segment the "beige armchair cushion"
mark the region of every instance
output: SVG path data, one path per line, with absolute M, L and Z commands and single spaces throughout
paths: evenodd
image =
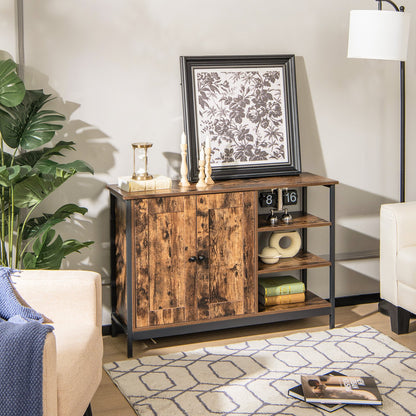
M 45 343 L 44 354 L 44 392 L 43 399 L 45 416 L 82 416 L 87 408 L 101 380 L 103 347 L 101 332 L 101 279 L 99 274 L 94 272 L 62 270 L 58 271 L 32 270 L 21 271 L 21 276 L 13 278 L 17 289 L 23 298 L 36 310 L 51 318 L 53 322 L 54 332 L 48 335 Z

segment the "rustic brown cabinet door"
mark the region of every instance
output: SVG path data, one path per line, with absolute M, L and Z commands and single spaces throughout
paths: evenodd
M 194 300 L 195 286 L 196 263 L 188 260 L 195 253 L 196 241 L 195 227 L 196 221 L 195 196 L 181 197 L 157 198 L 134 201 L 135 227 L 135 243 L 136 251 L 135 255 L 136 297 L 136 328 L 184 322 L 195 320 Z
M 207 194 L 197 197 L 197 225 L 198 269 L 195 286 L 197 306 L 197 319 L 201 320 L 256 312 L 255 303 L 255 267 L 254 238 L 254 193 L 249 192 L 243 193 L 234 193 Z
M 173 197 L 146 199 L 134 201 L 135 274 L 136 278 L 135 292 L 136 328 L 195 321 L 255 312 L 255 293 L 254 210 L 255 194 L 251 192 L 243 193 L 208 194 L 199 196 Z

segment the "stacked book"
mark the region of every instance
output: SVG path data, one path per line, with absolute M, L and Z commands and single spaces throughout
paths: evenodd
M 305 287 L 304 283 L 292 276 L 287 275 L 285 276 L 279 276 L 259 279 L 259 303 L 262 305 L 267 306 L 305 302 Z

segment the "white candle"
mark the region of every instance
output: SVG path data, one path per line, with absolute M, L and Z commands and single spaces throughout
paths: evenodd
M 181 144 L 186 144 L 186 136 L 184 132 L 182 132 L 181 137 Z
M 210 139 L 210 138 L 209 136 L 206 140 L 206 146 L 207 148 L 211 148 Z
M 202 146 L 201 145 L 200 154 L 200 161 L 204 161 L 205 159 L 204 147 Z

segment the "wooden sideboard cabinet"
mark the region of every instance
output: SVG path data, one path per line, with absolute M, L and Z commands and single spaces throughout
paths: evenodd
M 330 314 L 330 326 L 334 327 L 334 221 L 335 181 L 306 173 L 297 176 L 226 181 L 201 189 L 196 187 L 182 188 L 175 182 L 172 189 L 126 193 L 113 185 L 109 185 L 111 206 L 112 321 L 113 335 L 120 329 L 127 334 L 127 355 L 131 357 L 133 340 L 284 320 L 324 314 Z M 260 310 L 258 306 L 258 279 L 262 274 L 297 269 L 302 270 L 302 280 L 306 281 L 306 268 L 330 266 L 330 301 L 323 300 L 308 291 L 305 304 L 283 305 Z M 294 214 L 293 224 L 270 227 L 258 212 L 258 191 L 279 188 L 296 187 L 302 189 L 302 212 Z M 302 251 L 295 258 L 282 260 L 275 265 L 258 264 L 258 233 L 279 230 L 302 229 Z M 330 221 L 323 220 L 306 213 L 306 187 L 321 185 L 330 187 Z M 306 228 L 318 226 L 330 226 L 330 260 L 325 260 L 307 252 Z

